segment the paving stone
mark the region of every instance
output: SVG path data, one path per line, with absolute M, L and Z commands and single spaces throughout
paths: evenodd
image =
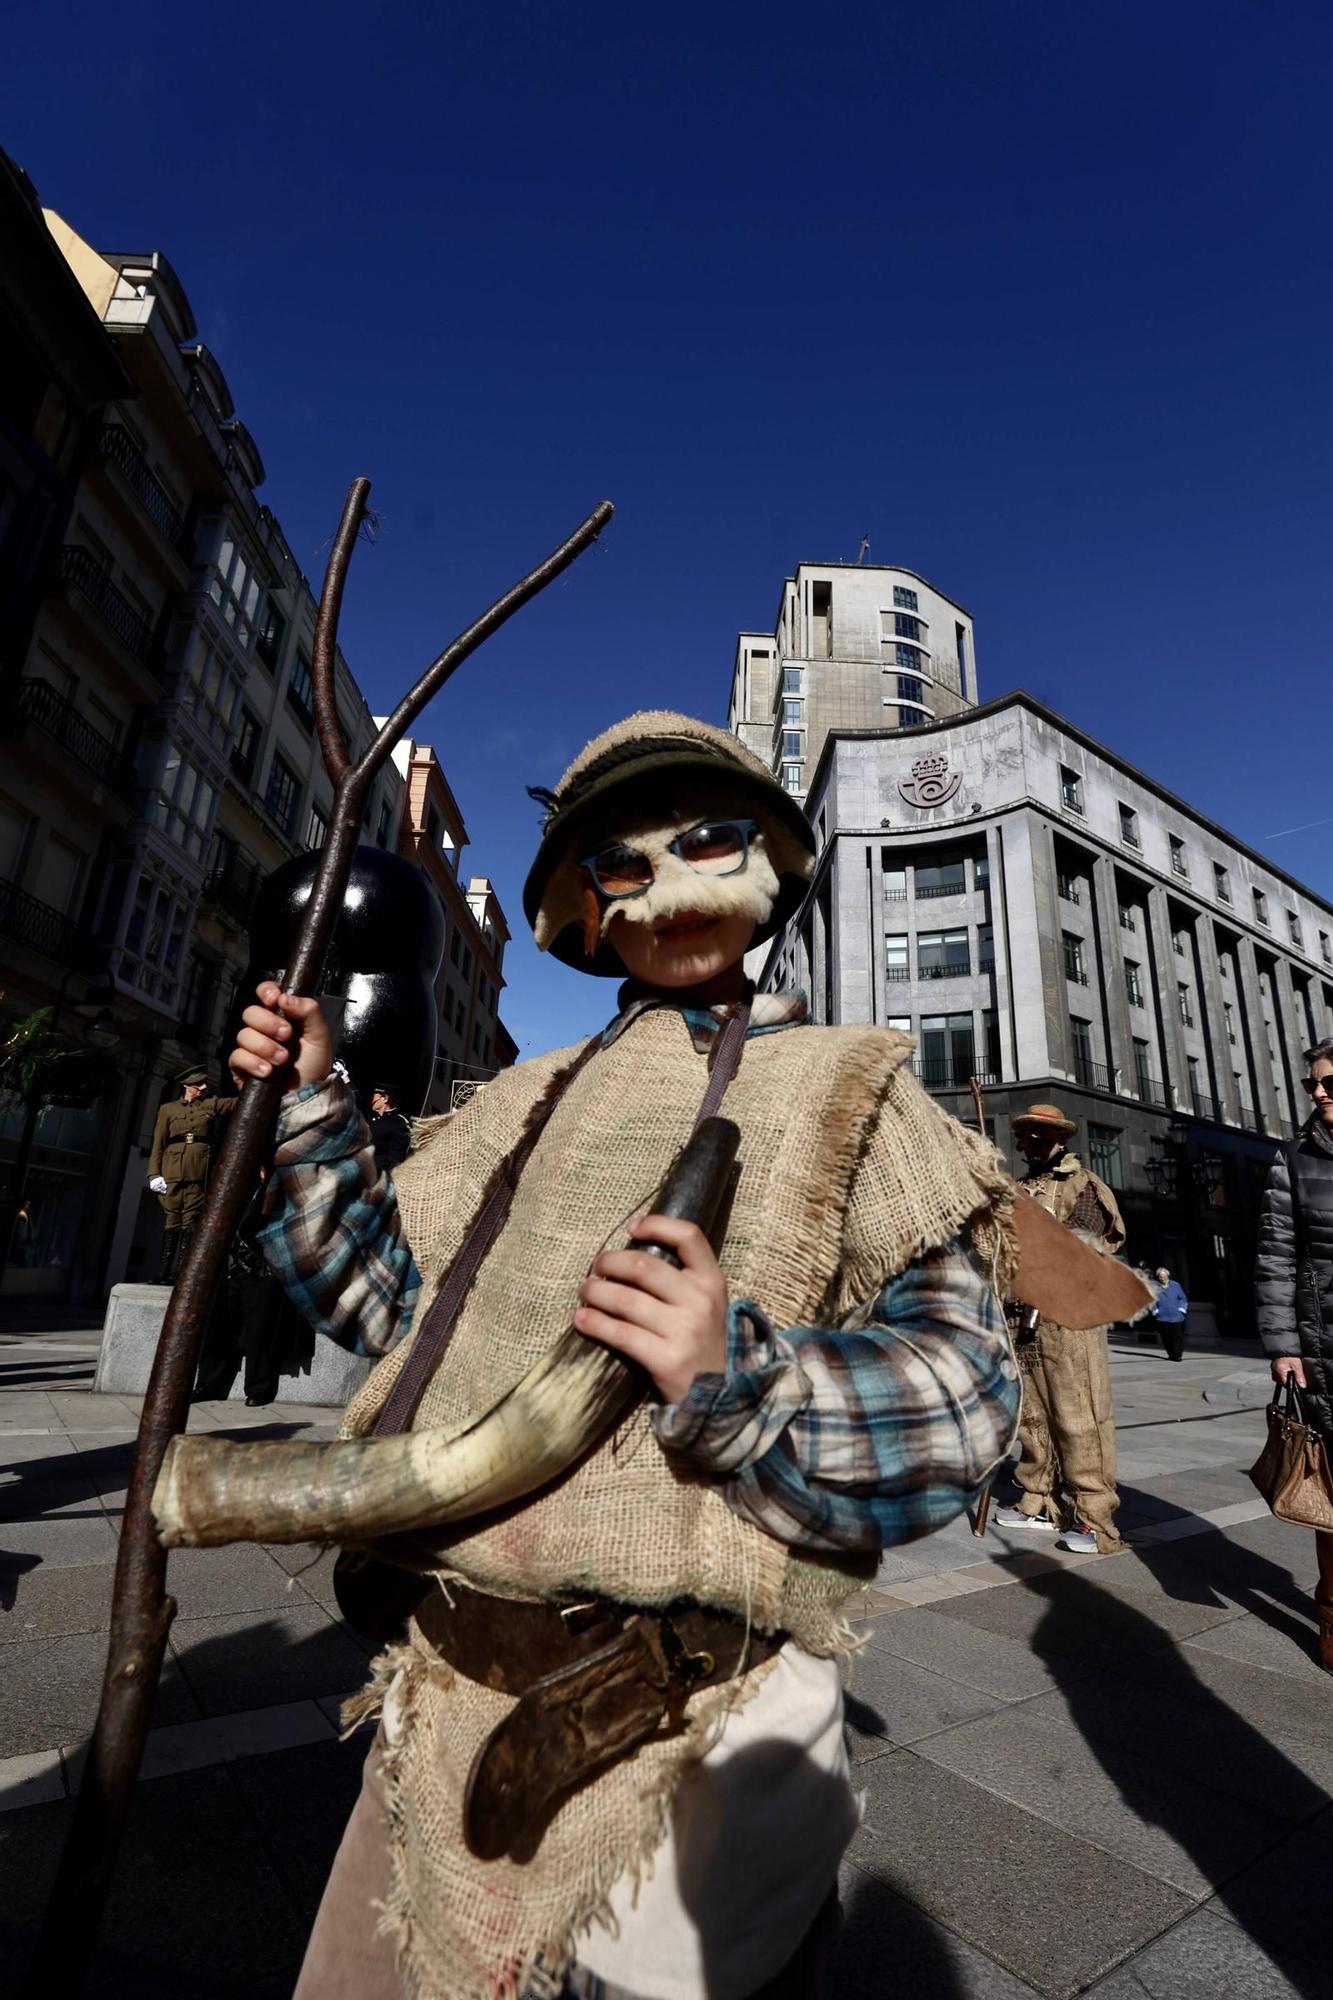
M 1329 1807 L 1224 1886 L 1206 1907 L 1210 1913 L 1225 1919 L 1298 1982 L 1308 1966 L 1320 1968 L 1318 1981 L 1297 1986 L 1303 1995 L 1325 1994 L 1329 1989 L 1328 1954 L 1329 1881 L 1333 1876 L 1333 1810 Z
M 32 1556 L 49 1567 L 80 1566 L 99 1562 L 114 1563 L 118 1534 L 109 1519 L 100 1511 L 86 1518 L 9 1522 L 0 1525 L 0 1571 L 17 1565 L 10 1559 Z
M 10 1523 L 56 1518 L 101 1519 L 104 1514 L 101 1498 L 91 1481 L 80 1472 L 77 1458 L 62 1458 L 58 1463 L 69 1470 L 60 1473 L 49 1471 L 44 1463 L 41 1473 L 17 1479 L 0 1486 L 0 1538 Z
M 29 1805 L 64 1798 L 65 1784 L 59 1751 L 46 1750 L 0 1759 L 0 1812 L 12 1811 Z
M 1128 1651 L 1159 1649 L 1234 1614 L 1234 1607 L 1187 1604 L 1166 1596 L 1137 1600 L 1100 1586 L 1093 1579 L 1114 1568 L 1120 1558 L 1092 1558 L 1053 1577 L 1036 1577 L 1016 1586 L 958 1597 L 937 1606 L 938 1615 L 1006 1638 L 1062 1669 L 1065 1663 L 1096 1665 L 1116 1662 Z
M 167 1568 L 167 1589 L 178 1600 L 178 1618 L 189 1620 L 231 1612 L 272 1610 L 306 1603 L 299 1591 L 289 1588 L 289 1576 L 262 1548 L 245 1543 L 212 1549 L 177 1549 L 170 1552 Z
M 324 1711 L 310 1699 L 152 1729 L 149 1733 L 139 1774 L 141 1783 L 225 1763 L 270 1756 L 311 1743 L 327 1743 L 335 1734 Z M 86 1761 L 86 1746 L 81 1746 L 64 1758 L 65 1781 L 71 1794 L 78 1793 Z
M 1057 1680 L 1049 1665 L 1035 1658 L 1024 1645 L 969 1626 L 965 1621 L 944 1616 L 941 1609 L 925 1608 L 896 1613 L 875 1623 L 873 1644 L 876 1651 L 883 1651 L 976 1690 L 1006 1700 L 1018 1700 L 1054 1687 Z M 998 1596 L 1010 1594 L 1006 1589 L 988 1593 Z
M 980 1692 L 880 1650 L 873 1643 L 852 1659 L 845 1695 L 854 1761 L 864 1761 L 891 1746 L 909 1744 L 991 1711 L 1003 1697 Z
M 293 1578 L 298 1588 L 327 1609 L 337 1612 L 337 1602 L 333 1585 L 333 1574 L 338 1551 L 306 1544 L 266 1546 L 265 1552 Z
M 106 1663 L 107 1642 L 103 1632 L 85 1632 L 21 1642 L 6 1647 L 0 1655 L 4 1692 L 0 1708 L 0 1757 L 78 1744 L 89 1734 L 95 1717 Z M 189 1720 L 200 1712 L 175 1663 L 168 1656 L 152 1709 L 152 1726 Z
M 308 1927 L 257 1838 L 252 1817 L 223 1768 L 158 1781 L 137 1790 L 93 1969 L 85 1990 L 97 2000 L 143 2000 L 147 1994 L 173 2000 L 210 2000 L 225 1993 L 249 1992 L 283 1965 L 298 1965 Z M 0 1902 L 0 1964 L 23 1965 L 42 1913 L 70 1810 L 69 1801 L 0 1814 L 0 1868 L 7 1890 Z
M 1319 1662 L 1317 1626 L 1312 1607 L 1308 1620 L 1294 1623 L 1284 1616 L 1280 1623 L 1246 1615 L 1194 1636 L 1190 1642 L 1190 1652 L 1201 1650 L 1256 1666 L 1323 1688 L 1327 1696 L 1329 1675 Z
M 1198 1728 L 1220 1732 L 1223 1742 L 1239 1723 L 1270 1744 L 1273 1754 L 1273 1782 L 1288 1792 L 1302 1775 L 1333 1796 L 1333 1731 L 1329 1727 L 1329 1686 L 1308 1682 L 1188 1645 L 1183 1648 L 1124 1656 L 1113 1669 L 1124 1678 L 1178 1695 L 1199 1710 Z
M 39 1565 L 15 1576 L 13 1601 L 7 1612 L 0 1616 L 0 1645 L 72 1633 L 102 1632 L 107 1630 L 114 1566 L 110 1563 L 56 1568 Z
M 219 1617 L 178 1620 L 172 1629 L 171 1645 L 205 1714 L 222 1714 L 278 1701 L 353 1692 L 367 1681 L 367 1651 L 321 1608 L 307 1602 L 266 1613 L 261 1619 L 243 1611 Z
M 872 1996 L 901 1996 L 901 2000 L 1034 2000 L 1035 1989 L 1003 1969 L 995 1961 L 944 1929 L 887 1885 L 852 1865 L 845 1865 L 840 1883 L 843 1923 L 832 1953 L 828 1991 L 842 2000 L 872 2000 Z
M 261 1843 L 305 1918 L 313 1919 L 344 1829 L 360 1790 L 363 1766 L 373 1738 L 368 1730 L 345 1742 L 330 1741 L 236 1762 L 230 1769 L 233 1780 L 252 1813 Z
M 919 1743 L 917 1754 L 937 1763 L 1198 1899 L 1206 1898 L 1216 1880 L 1255 1857 L 1279 1838 L 1284 1822 L 1250 1801 L 1243 1804 L 1126 1747 L 1088 1741 L 1079 1729 L 1051 1710 L 1048 1703 L 1015 1705 Z
M 873 1876 L 1052 2000 L 1065 2000 L 1188 1912 L 1192 1903 L 1178 1891 L 1125 1862 L 1109 1868 L 1105 1853 L 905 1749 L 865 1767 L 862 1777 L 868 1796 L 865 1822 L 853 1840 L 848 1857 L 859 1870 Z
M 1211 1910 L 1205 1909 L 1191 1916 L 1137 1955 L 1130 1963 L 1087 1990 L 1085 2000 L 1306 2000 L 1327 1989 L 1327 1958 L 1301 1963 L 1289 1958 L 1285 1966 Z
M 0 1484 L 6 1484 L 21 1477 L 32 1462 L 48 1458 L 54 1461 L 71 1456 L 77 1450 L 74 1441 L 66 1432 L 58 1431 L 28 1435 L 4 1428 L 4 1417 L 8 1410 L 9 1398 L 4 1398 L 0 1403 Z

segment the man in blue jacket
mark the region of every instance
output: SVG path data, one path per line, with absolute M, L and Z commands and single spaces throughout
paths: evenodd
M 1182 1360 L 1185 1345 L 1188 1298 L 1183 1288 L 1166 1267 L 1160 1267 L 1155 1275 L 1162 1288 L 1153 1307 L 1153 1317 L 1158 1327 L 1164 1349 L 1171 1360 L 1178 1363 Z

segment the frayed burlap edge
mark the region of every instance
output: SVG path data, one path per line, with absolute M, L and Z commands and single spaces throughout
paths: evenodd
M 558 2000 L 566 1973 L 577 1958 L 578 1939 L 596 1924 L 616 1936 L 619 1927 L 610 1900 L 614 1887 L 628 1874 L 634 1902 L 642 1883 L 651 1878 L 656 1857 L 666 1839 L 674 1794 L 686 1767 L 708 1755 L 728 1717 L 752 1701 L 776 1665 L 776 1656 L 693 1698 L 673 1752 L 638 1791 L 638 1838 L 571 1905 L 560 1930 L 540 1939 L 517 1942 L 509 1962 L 487 1971 L 481 1984 L 454 1964 L 440 1967 L 425 1955 L 413 1913 L 402 1766 L 405 1749 L 415 1722 L 416 1698 L 426 1680 L 447 1689 L 458 1677 L 422 1640 L 395 1645 L 376 1658 L 368 1685 L 342 1705 L 343 1735 L 382 1715 L 392 1690 L 399 1716 L 395 1742 L 381 1730 L 380 1767 L 388 1830 L 390 1892 L 381 1909 L 376 1930 L 392 1941 L 405 2000 Z M 847 1626 L 847 1651 L 862 1643 Z M 614 1778 L 622 1765 L 603 1775 Z

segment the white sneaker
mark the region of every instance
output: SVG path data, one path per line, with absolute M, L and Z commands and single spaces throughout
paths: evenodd
M 1057 1537 L 1056 1547 L 1071 1552 L 1094 1554 L 1098 1552 L 1098 1545 L 1095 1533 L 1090 1529 L 1074 1528 L 1065 1531 Z
M 1003 1528 L 1025 1530 L 1052 1534 L 1056 1532 L 1056 1524 L 1043 1514 L 1032 1515 L 1012 1506 L 1000 1506 L 995 1509 L 992 1517 L 996 1525 Z

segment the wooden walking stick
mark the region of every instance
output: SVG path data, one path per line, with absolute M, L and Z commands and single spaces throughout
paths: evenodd
M 986 1532 L 993 1498 L 994 1474 L 979 1493 L 975 1512 L 971 1517 L 972 1532 L 976 1538 L 983 1538 Z M 969 1080 L 976 1113 L 978 1131 L 983 1138 L 988 1135 L 980 1081 L 976 1075 L 972 1075 Z
M 165 1591 L 167 1557 L 154 1532 L 150 1501 L 168 1444 L 185 1426 L 192 1383 L 206 1320 L 232 1235 L 269 1152 L 285 1075 L 248 1080 L 220 1153 L 207 1212 L 195 1231 L 169 1303 L 143 1406 L 122 1526 L 115 1576 L 106 1674 L 83 1779 L 25 1991 L 37 2000 L 76 1995 L 86 1979 L 129 1810 L 175 1604 Z M 312 665 L 316 726 L 325 765 L 335 788 L 330 826 L 283 983 L 294 994 L 315 995 L 349 879 L 368 787 L 411 721 L 473 651 L 590 546 L 614 513 L 610 502 L 601 502 L 572 535 L 452 642 L 400 701 L 359 763 L 350 762 L 336 711 L 334 665 L 339 612 L 351 553 L 366 507 L 371 482 L 359 477 L 349 489 L 321 591 Z

